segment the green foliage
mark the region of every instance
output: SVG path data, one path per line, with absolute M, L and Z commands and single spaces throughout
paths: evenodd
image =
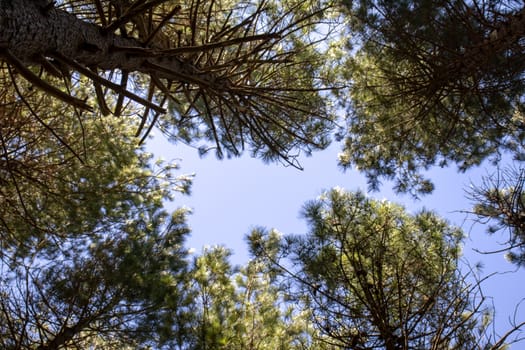
M 196 32 L 184 30 L 182 41 L 201 43 L 239 41 L 243 44 L 227 46 L 218 45 L 217 49 L 202 51 L 192 63 L 202 72 L 214 72 L 224 84 L 223 88 L 191 87 L 180 88 L 174 94 L 169 113 L 160 118 L 160 128 L 173 140 L 198 145 L 201 155 L 213 150 L 218 158 L 238 156 L 246 149 L 253 155 L 267 161 L 284 161 L 295 166 L 300 166 L 296 159 L 295 151 L 300 151 L 308 155 L 314 150 L 327 148 L 335 116 L 325 96 L 319 92 L 334 85 L 320 73 L 323 61 L 319 51 L 318 38 L 313 39 L 315 26 L 319 21 L 324 9 L 314 1 L 289 1 L 285 3 L 276 1 L 232 3 L 225 1 L 206 1 L 200 3 L 192 16 L 201 30 Z M 258 36 L 262 31 L 269 39 L 243 42 L 243 37 Z
M 304 205 L 303 215 L 309 226 L 308 235 L 279 237 L 274 233 L 254 232 L 250 237 L 252 251 L 283 271 L 285 280 L 290 277 L 297 282 L 293 289 L 296 300 L 311 311 L 311 319 L 324 341 L 342 348 L 363 349 L 370 348 L 393 349 L 426 348 L 477 349 L 491 343 L 490 339 L 481 340 L 488 324 L 478 323 L 485 312 L 478 283 L 471 285 L 467 277 L 461 274 L 458 267 L 462 232 L 430 212 L 425 211 L 412 215 L 399 206 L 386 202 L 369 199 L 361 193 L 349 193 L 337 188 Z M 287 258 L 286 262 L 280 262 L 281 257 Z
M 318 24 L 331 28 L 333 21 L 322 17 L 332 6 L 324 1 L 238 1 L 225 0 L 159 1 L 62 1 L 47 8 L 55 15 L 44 17 L 30 1 L 18 0 L 17 7 L 31 6 L 32 19 L 50 24 L 39 23 L 22 28 L 16 25 L 24 20 L 0 21 L 5 24 L 13 23 L 11 42 L 37 26 L 43 36 L 53 38 L 54 46 L 41 52 L 26 53 L 22 44 L 10 42 L 5 65 L 19 68 L 24 79 L 66 103 L 79 109 L 96 106 L 105 114 L 126 115 L 133 114 L 140 120 L 136 133 L 145 137 L 156 125 L 174 142 L 183 142 L 198 147 L 202 154 L 212 151 L 220 158 L 238 156 L 247 151 L 265 161 L 281 161 L 299 167 L 297 153 L 309 154 L 328 146 L 335 119 L 334 108 L 323 91 L 337 87 L 323 67 L 322 46 L 323 34 L 317 30 Z M 85 101 L 85 96 L 69 86 L 80 76 L 94 85 L 96 98 Z M 73 26 L 76 40 L 87 36 L 91 42 L 80 42 L 78 47 L 91 46 L 101 50 L 80 50 L 59 35 Z M 22 12 L 14 11 L 2 15 L 14 17 L 26 15 Z M 6 81 L 14 78 L 3 72 Z M 39 58 L 26 59 L 25 54 Z
M 428 211 L 412 215 L 397 205 L 371 200 L 362 194 L 333 190 L 305 206 L 304 214 L 311 231 L 305 236 L 282 236 L 276 231 L 255 230 L 249 238 L 255 258 L 240 269 L 229 264 L 230 252 L 222 247 L 207 249 L 190 263 L 183 245 L 188 232 L 185 208 L 168 213 L 162 207 L 177 192 L 188 193 L 192 177 L 174 175 L 177 165 L 153 161 L 135 139 L 156 125 L 173 141 L 197 145 L 202 154 L 214 149 L 218 158 L 241 155 L 245 149 L 266 161 L 280 160 L 297 167 L 296 155 L 327 147 L 336 120 L 329 92 L 341 79 L 351 82 L 347 135 L 339 163 L 344 167 L 355 165 L 365 171 L 374 190 L 382 178 L 395 179 L 398 192 L 429 193 L 434 186 L 420 174 L 433 165 L 455 162 L 462 171 L 506 149 L 523 156 L 522 71 L 523 10 L 512 1 L 459 2 L 441 1 L 344 1 L 348 37 L 333 35 L 340 19 L 329 1 L 83 1 L 59 1 L 31 13 L 37 17 L 69 19 L 101 42 L 112 40 L 127 45 L 80 43 L 85 49 L 64 50 L 57 41 L 54 49 L 24 57 L 22 44 L 7 42 L 0 68 L 0 344 L 4 349 L 135 348 L 197 349 L 301 349 L 370 348 L 497 349 L 504 345 L 482 339 L 492 318 L 475 279 L 472 286 L 458 268 L 461 232 Z M 511 227 L 518 247 L 522 247 L 521 183 L 506 190 L 481 191 L 475 214 Z M 120 51 L 122 63 L 103 62 Z M 106 118 L 84 111 L 95 105 Z M 60 23 L 39 27 L 42 31 L 61 28 Z M 25 4 L 37 9 L 31 1 L 12 0 L 12 4 Z M 521 264 L 524 257 L 511 253 L 510 257 Z M 345 40 L 350 54 L 348 60 L 342 47 Z M 16 17 L 8 23 L 25 23 Z M 335 96 L 346 98 L 342 89 Z
M 185 223 L 186 210 L 179 209 L 170 215 L 163 210 L 163 203 L 173 197 L 174 191 L 187 192 L 191 177 L 173 175 L 175 164 L 151 163 L 151 156 L 138 146 L 133 134 L 137 125 L 124 118 L 100 118 L 95 115 L 75 115 L 59 106 L 42 104 L 40 111 L 50 112 L 45 120 L 38 120 L 24 108 L 18 108 L 22 101 L 14 101 L 4 106 L 8 123 L 2 124 L 1 132 L 3 152 L 1 160 L 6 165 L 1 172 L 0 236 L 2 240 L 0 255 L 1 288 L 0 301 L 0 346 L 6 349 L 26 349 L 33 348 L 56 349 L 71 346 L 86 348 L 98 342 L 118 348 L 127 345 L 135 347 L 141 344 L 161 344 L 178 331 L 173 324 L 178 314 L 183 314 L 188 302 L 182 288 L 186 263 L 183 241 L 189 231 Z M 26 103 L 48 102 L 45 96 L 32 96 Z
M 413 1 L 345 1 L 350 28 L 356 34 L 348 39 L 349 45 L 357 53 L 347 60 L 345 77 L 352 83 L 348 111 L 348 129 L 340 164 L 345 168 L 353 165 L 366 173 L 372 189 L 377 189 L 381 179 L 394 180 L 398 192 L 427 193 L 434 189 L 431 183 L 421 172 L 434 165 L 444 166 L 455 162 L 461 171 L 479 164 L 485 159 L 507 149 L 519 155 L 523 148 L 523 138 L 522 99 L 524 91 L 522 76 L 524 68 L 523 49 L 516 39 L 524 34 L 519 31 L 510 30 L 521 20 L 522 5 L 514 1 L 453 2 L 417 0 Z
M 285 286 L 277 283 L 276 276 L 263 262 L 256 260 L 251 261 L 241 268 L 233 268 L 228 261 L 231 253 L 222 246 L 205 250 L 201 256 L 195 258 L 193 266 L 193 283 L 191 288 L 194 296 L 193 312 L 195 316 L 193 332 L 195 339 L 189 348 L 194 349 L 250 349 L 254 350 L 287 349 L 324 349 L 313 341 L 311 335 L 312 329 L 306 316 L 308 312 L 303 312 L 287 300 L 288 291 Z
M 525 222 L 524 218 L 525 208 L 525 199 L 523 191 L 523 187 L 525 180 L 525 170 L 522 168 L 516 168 L 510 167 L 499 171 L 485 177 L 482 185 L 472 186 L 469 196 L 474 205 L 472 211 L 479 221 L 487 225 L 487 233 L 492 234 L 504 231 L 508 231 L 508 238 L 504 245 L 503 249 L 497 249 L 498 252 L 506 251 L 505 259 L 519 266 L 525 265 Z

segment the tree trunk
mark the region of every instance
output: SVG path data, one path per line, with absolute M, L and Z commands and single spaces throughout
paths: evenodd
M 210 75 L 199 72 L 195 67 L 174 54 L 159 51 L 144 45 L 136 39 L 123 37 L 109 31 L 102 27 L 78 18 L 72 14 L 54 7 L 53 3 L 49 3 L 45 0 L 0 0 L 0 48 L 11 57 L 15 58 L 25 66 L 42 65 L 44 60 L 51 58 L 59 58 L 67 61 L 75 71 L 80 67 L 92 69 L 107 70 L 120 69 L 124 71 L 153 74 L 157 77 L 208 86 L 213 85 L 220 83 Z

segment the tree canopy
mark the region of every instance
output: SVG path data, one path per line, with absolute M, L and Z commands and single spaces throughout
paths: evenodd
M 355 193 L 334 189 L 322 195 L 320 199 L 308 202 L 302 211 L 309 228 L 307 234 L 282 236 L 274 231 L 255 230 L 249 237 L 254 254 L 281 271 L 284 279 L 292 279 L 296 282 L 293 288 L 297 302 L 311 312 L 310 316 L 323 341 L 338 348 L 359 349 L 504 349 L 507 336 L 497 340 L 488 330 L 491 312 L 487 306 L 478 283 L 460 269 L 460 244 L 463 233 L 432 213 L 425 211 L 412 215 L 399 206 L 388 202 L 369 199 L 360 192 Z
M 460 171 L 479 164 L 488 157 L 498 158 L 501 152 L 510 151 L 519 158 L 523 152 L 524 126 L 522 117 L 524 86 L 522 77 L 524 69 L 523 63 L 524 7 L 518 1 L 344 1 L 351 35 L 348 39 L 348 48 L 356 53 L 350 56 L 342 73 L 351 81 L 351 91 L 348 103 L 348 130 L 340 163 L 344 167 L 355 166 L 366 173 L 372 188 L 377 189 L 382 179 L 395 180 L 396 189 L 401 192 L 426 193 L 433 191 L 432 182 L 421 173 L 435 165 L 457 164 Z
M 507 167 L 509 168 L 500 169 L 489 175 L 484 178 L 483 183 L 472 187 L 468 194 L 474 205 L 472 212 L 475 215 L 476 219 L 486 226 L 487 233 L 492 235 L 496 233 L 503 233 L 506 238 L 502 243 L 503 247 L 494 248 L 491 252 L 505 252 L 505 256 L 507 260 L 519 266 L 525 265 L 525 225 L 524 219 L 525 207 L 524 209 L 525 201 L 523 187 L 525 180 L 525 172 L 524 168 Z
M 23 0 L 3 1 L 0 10 L 0 27 L 2 47 L 5 81 L 19 79 L 80 111 L 90 110 L 96 105 L 103 114 L 123 115 L 132 112 L 141 119 L 136 134 L 146 136 L 155 124 L 173 140 L 200 146 L 201 153 L 213 149 L 218 157 L 239 155 L 246 147 L 253 155 L 268 160 L 280 160 L 296 166 L 295 153 L 326 148 L 329 133 L 333 128 L 333 112 L 322 91 L 334 85 L 322 76 L 319 67 L 322 61 L 317 43 L 323 40 L 322 34 L 309 38 L 309 34 L 321 20 L 327 6 L 311 1 L 291 1 L 284 3 L 276 1 L 206 1 L 194 0 L 189 2 L 144 0 L 134 1 L 75 0 L 58 2 Z M 96 101 L 86 101 L 85 89 L 71 89 L 76 86 L 90 84 L 95 88 Z M 137 104 L 144 108 L 137 110 Z
M 193 330 L 194 342 L 191 346 L 192 349 L 239 349 L 264 350 L 277 349 L 288 350 L 311 349 L 324 349 L 323 344 L 314 340 L 312 336 L 315 332 L 308 319 L 308 313 L 301 310 L 287 297 L 289 292 L 286 285 L 279 283 L 274 270 L 263 262 L 255 259 L 240 267 L 233 267 L 229 261 L 232 252 L 224 247 L 205 248 L 202 254 L 194 259 L 192 273 L 193 279 L 190 285 L 195 301 L 192 307 L 192 313 L 195 317 Z
M 9 115 L 11 123 L 2 123 L 3 159 L 0 214 L 0 235 L 2 242 L 0 253 L 0 346 L 5 349 L 42 349 L 85 348 L 102 341 L 109 346 L 134 346 L 163 341 L 161 334 L 171 330 L 173 315 L 183 312 L 185 299 L 180 289 L 186 267 L 184 240 L 189 231 L 185 223 L 186 211 L 181 209 L 169 214 L 163 210 L 164 201 L 169 200 L 176 191 L 187 192 L 191 177 L 174 175 L 175 165 L 151 163 L 151 156 L 138 147 L 134 135 L 136 123 L 124 123 L 118 118 L 101 118 L 91 115 L 80 120 L 73 114 L 48 115 L 44 122 L 22 112 Z M 16 112 L 17 101 L 8 106 Z M 48 133 L 52 124 L 56 138 Z
M 374 191 L 384 179 L 394 181 L 397 192 L 431 193 L 434 184 L 423 175 L 430 167 L 456 164 L 461 172 L 492 158 L 496 164 L 509 152 L 518 166 L 486 178 L 486 182 L 470 190 L 477 219 L 489 222 L 488 231 L 509 230 L 507 259 L 521 266 L 525 263 L 523 144 L 524 140 L 523 95 L 525 7 L 518 1 L 386 0 L 340 1 L 214 0 L 0 0 L 0 347 L 13 350 L 106 349 L 331 349 L 504 349 L 525 324 L 517 322 L 500 338 L 489 327 L 494 311 L 487 307 L 478 274 L 461 263 L 462 232 L 430 211 L 411 213 L 396 204 L 372 199 L 361 193 L 335 189 L 304 205 L 303 216 L 309 226 L 305 235 L 284 235 L 256 228 L 249 237 L 252 259 L 242 266 L 232 266 L 230 249 L 215 246 L 193 257 L 183 243 L 190 232 L 186 208 L 164 209 L 177 193 L 189 194 L 192 176 L 175 174 L 178 165 L 153 159 L 143 144 L 155 126 L 171 141 L 191 144 L 202 154 L 214 152 L 218 158 L 238 156 L 245 151 L 265 161 L 278 161 L 300 168 L 298 156 L 326 148 L 333 137 L 345 141 L 338 162 L 344 169 L 355 166 L 365 173 Z

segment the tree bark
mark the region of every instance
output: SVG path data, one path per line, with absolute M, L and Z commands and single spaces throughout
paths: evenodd
M 103 27 L 83 20 L 65 11 L 56 8 L 45 0 L 0 0 L 0 48 L 4 51 L 15 57 L 26 66 L 41 65 L 43 59 L 58 57 L 66 60 L 75 65 L 91 69 L 97 69 L 105 71 L 119 69 L 126 71 L 153 74 L 159 77 L 208 86 L 220 83 L 208 73 L 204 74 L 189 63 L 185 63 L 181 56 L 165 54 L 151 47 L 145 46 L 135 38 L 125 38 L 107 30 Z M 70 67 L 77 71 L 76 67 Z

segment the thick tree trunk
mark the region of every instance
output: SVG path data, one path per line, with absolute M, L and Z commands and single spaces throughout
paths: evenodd
M 185 64 L 181 58 L 165 52 L 161 53 L 152 48 L 143 46 L 136 38 L 125 38 L 92 23 L 86 22 L 67 12 L 56 8 L 45 0 L 0 0 L 0 48 L 16 58 L 26 66 L 35 65 L 40 65 L 45 58 L 57 56 L 86 68 L 104 70 L 120 69 L 126 71 L 154 74 L 158 77 L 199 84 L 207 85 L 219 83 L 208 74 L 201 73 L 190 64 Z

